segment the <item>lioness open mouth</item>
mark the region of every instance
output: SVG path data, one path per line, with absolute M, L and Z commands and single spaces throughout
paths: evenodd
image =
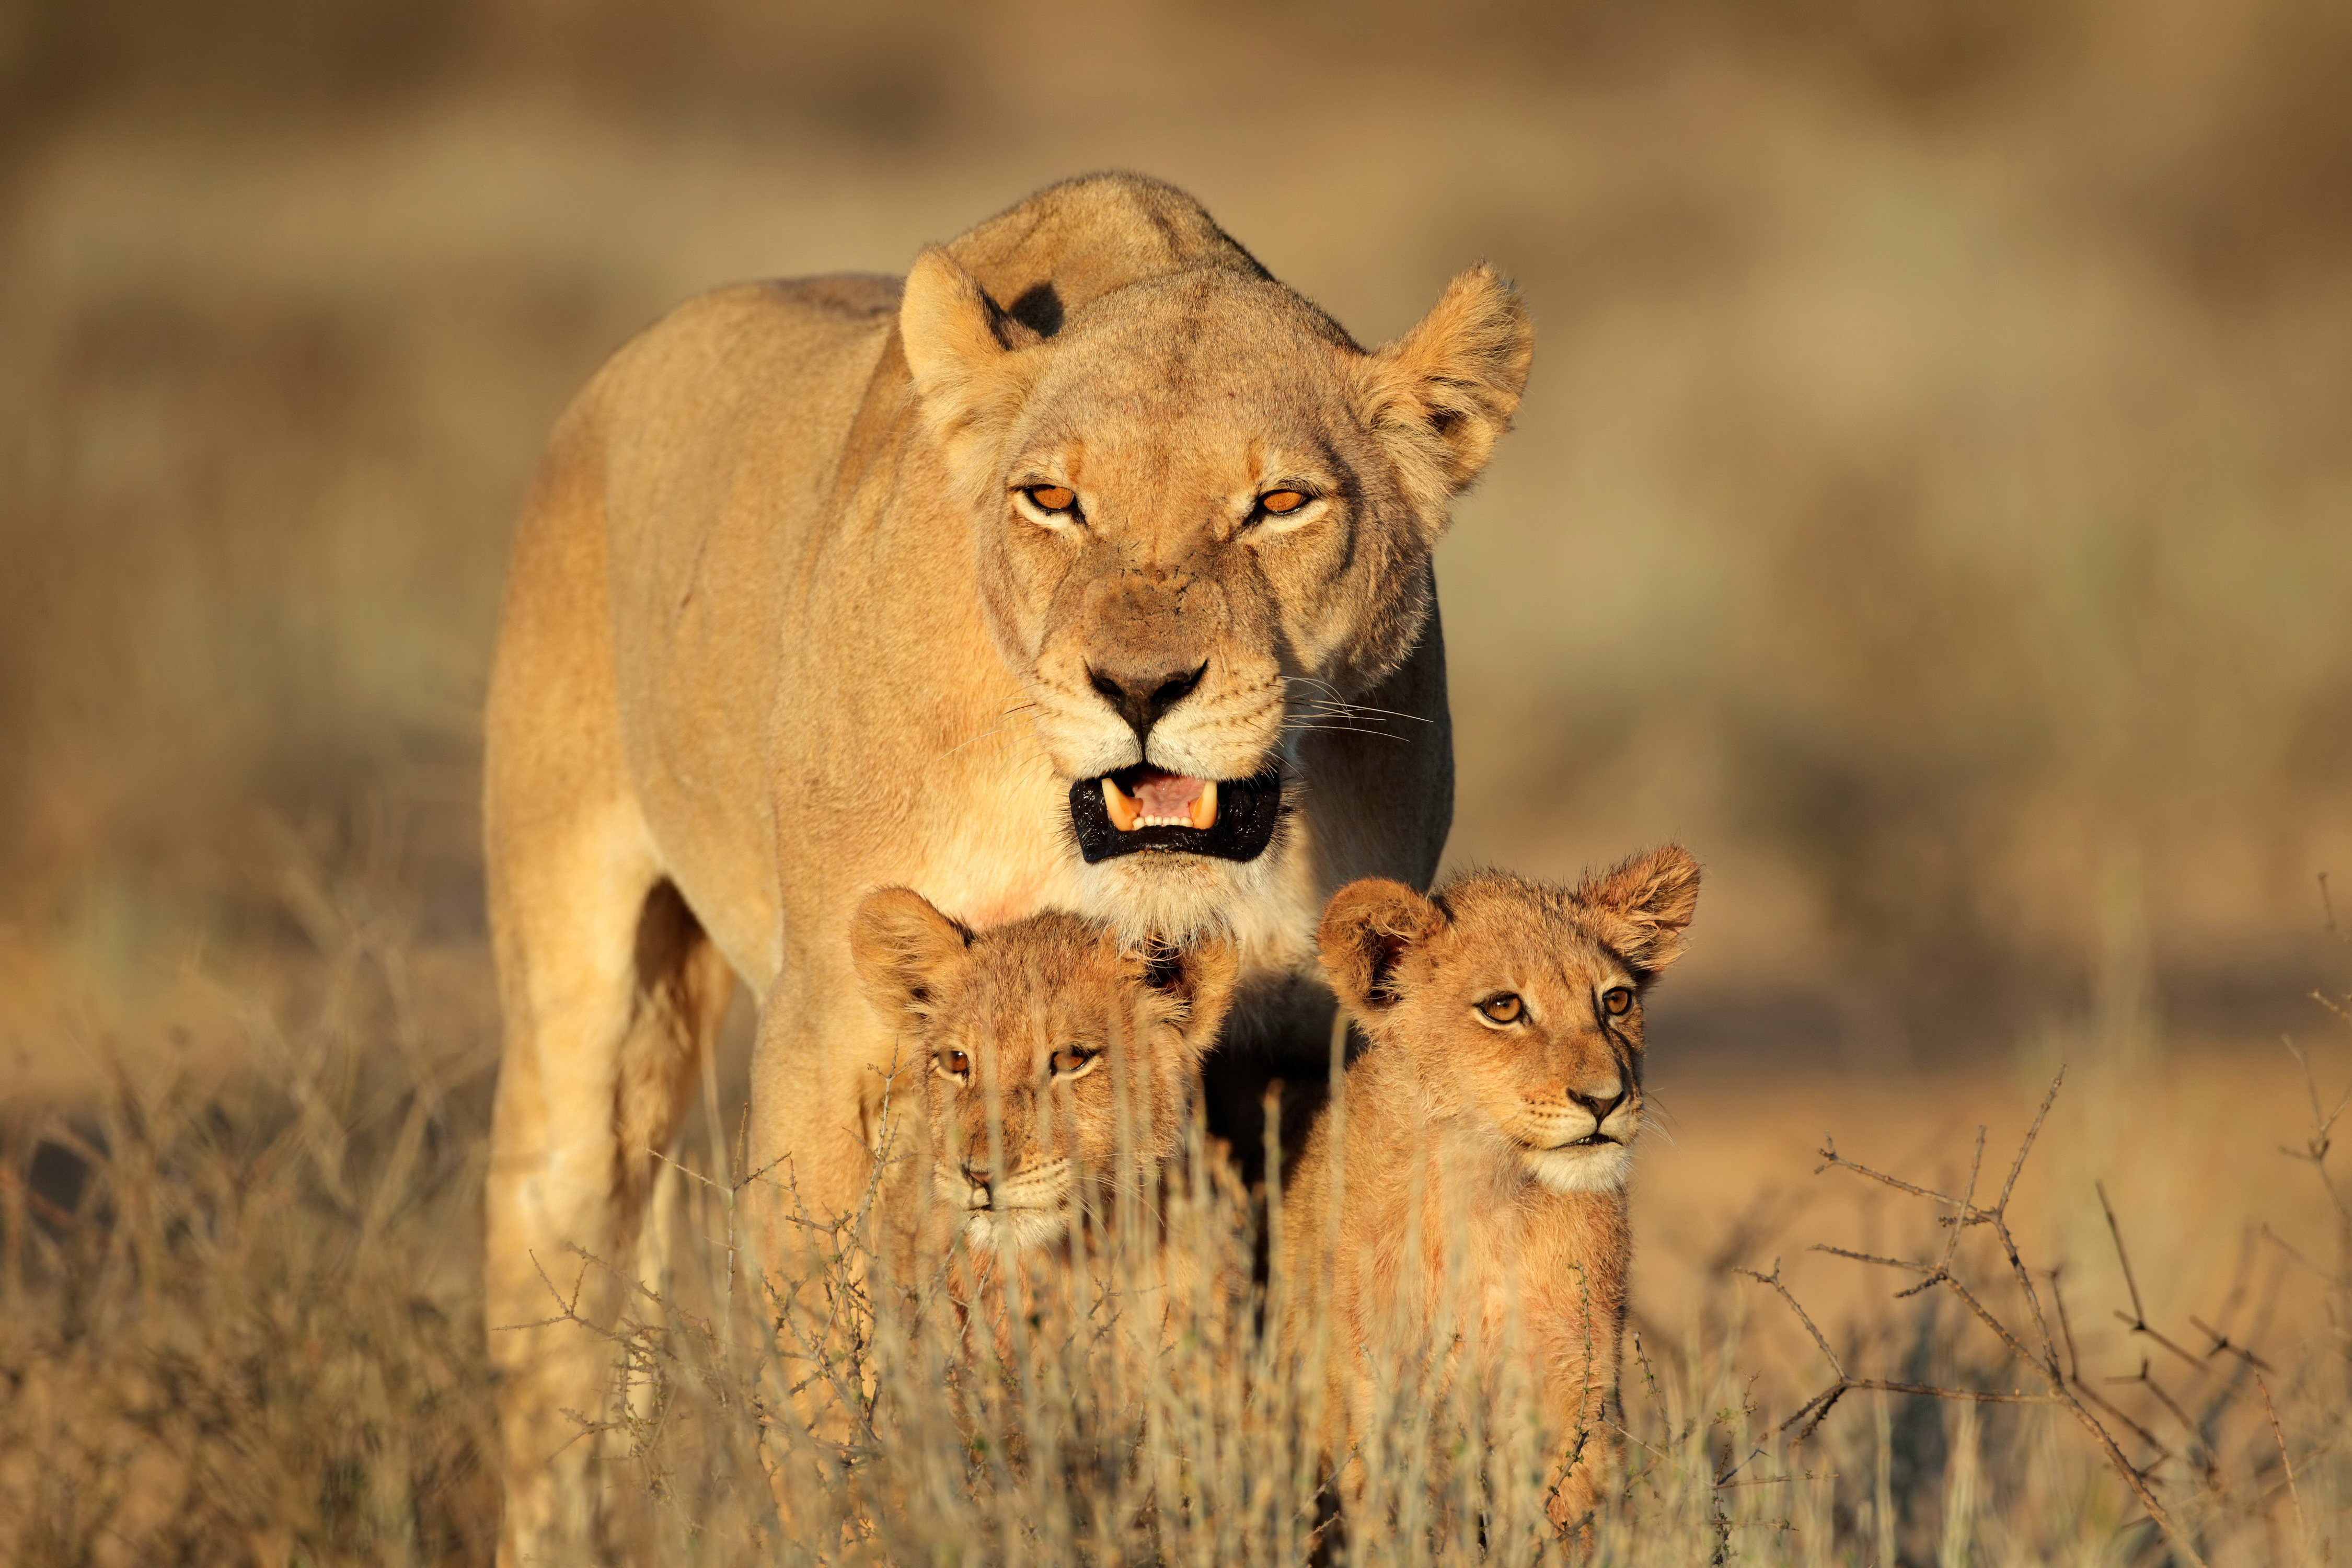
M 1142 850 L 1196 854 L 1244 861 L 1255 858 L 1268 845 L 1280 810 L 1279 773 L 1271 767 L 1252 777 L 1235 780 L 1202 780 L 1140 764 L 1099 777 L 1075 781 L 1070 789 L 1071 816 L 1083 858 L 1089 864 Z

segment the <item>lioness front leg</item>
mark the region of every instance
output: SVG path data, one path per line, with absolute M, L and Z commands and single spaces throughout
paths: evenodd
M 668 1147 L 732 984 L 698 921 L 668 881 L 624 764 L 613 686 L 614 654 L 603 606 L 606 572 L 600 518 L 579 477 L 595 467 L 576 425 L 567 425 L 551 452 L 523 522 L 486 718 L 485 832 L 489 910 L 505 1031 L 486 1188 L 486 1314 L 498 1393 L 506 1501 L 499 1563 L 592 1561 L 599 1549 L 596 1449 L 570 1412 L 595 1420 L 611 1409 L 613 1349 L 587 1325 L 609 1322 L 622 1272 L 644 1265 L 635 1248 L 656 1163 L 648 1151 Z
M 500 1563 L 589 1561 L 603 1536 L 594 1466 L 603 1445 L 583 1434 L 580 1419 L 599 1420 L 613 1408 L 614 1348 L 595 1329 L 611 1323 L 630 1275 L 650 1277 L 665 1260 L 653 1255 L 664 1228 L 646 1226 L 658 1158 L 673 1142 L 701 1059 L 723 1014 L 732 980 L 666 882 L 630 903 L 626 887 L 583 875 L 562 899 L 541 898 L 500 922 L 501 973 L 509 1029 L 494 1113 L 488 1190 L 486 1281 L 493 1362 L 501 1373 L 499 1401 L 508 1494 Z M 581 857 L 609 873 L 608 844 Z
M 897 1046 L 877 1027 L 846 962 L 826 966 L 822 954 L 790 954 L 762 1004 L 751 1065 L 750 1175 L 745 1213 L 767 1285 L 766 1316 L 776 1331 L 777 1370 L 796 1391 L 786 1401 L 795 1426 L 824 1441 L 845 1435 L 848 1405 L 864 1396 L 867 1369 L 858 1360 L 858 1347 L 872 1325 L 860 1315 L 836 1310 L 843 1300 L 868 1300 L 878 1254 L 887 1258 L 895 1239 L 886 1222 L 893 1206 L 883 1184 L 916 1170 L 921 1120 L 919 1085 L 895 1095 L 887 1073 Z M 777 1471 L 772 1475 L 778 1510 L 790 1518 L 792 1484 Z M 877 1168 L 877 1145 L 891 1159 Z

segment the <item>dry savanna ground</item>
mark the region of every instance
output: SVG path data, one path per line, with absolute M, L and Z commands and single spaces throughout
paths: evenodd
M 2139 1016 L 2103 1016 L 1958 1073 L 1896 1079 L 1684 1059 L 1660 1043 L 1656 1086 L 1672 1141 L 1654 1137 L 1636 1180 L 1637 1286 L 1620 1431 L 1627 1466 L 1591 1545 L 1606 1562 L 2322 1563 L 2350 1538 L 2352 1226 L 2328 1132 L 2352 1086 L 2352 1024 L 2316 1003 L 2298 1056 L 2168 1049 Z M 323 892 L 306 927 L 320 951 L 278 978 L 215 991 L 212 1037 L 183 1037 L 50 1110 L 12 1109 L 0 1192 L 8 1312 L 0 1322 L 0 1511 L 11 1560 L 31 1563 L 479 1562 L 497 1523 L 477 1245 L 491 1025 L 480 1007 L 428 1010 L 419 995 L 464 978 L 425 960 L 401 921 L 352 895 Z M 607 1405 L 581 1413 L 636 1561 L 1301 1561 L 1313 1548 L 1321 1493 L 1313 1390 L 1219 1303 L 1170 1293 L 1140 1255 L 1094 1256 L 1023 1324 L 1009 1364 L 953 1339 L 933 1298 L 860 1285 L 856 1226 L 781 1311 L 732 1214 L 745 1185 L 723 1109 L 688 1125 L 677 1153 L 675 1258 L 608 1336 L 615 1376 Z M 1543 1515 L 1546 1461 L 1487 1427 L 1469 1394 L 1399 1377 L 1380 1432 L 1372 1500 L 1341 1549 L 1352 1563 L 1558 1560 Z M 1254 1215 L 1203 1189 L 1164 1210 L 1169 1242 L 1245 1276 Z M 856 1414 L 848 1431 L 797 1426 L 789 1390 L 820 1378 Z M 550 1271 L 550 1317 L 598 1260 L 562 1259 Z M 96 1025 L 75 1041 L 94 1063 L 131 1059 Z M 709 1105 L 739 1103 L 718 1071 Z
M 1593 1543 L 1612 1562 L 2326 1562 L 2352 1538 L 2352 1254 L 2328 1120 L 2352 1077 L 2347 956 L 2314 878 L 2352 868 L 2352 22 L 2333 0 L 1668 0 L 1661 5 L 1187 0 L 579 5 L 21 0 L 0 22 L 0 1557 L 28 1563 L 478 1562 L 496 1529 L 477 1213 L 496 1044 L 474 832 L 478 705 L 508 528 L 539 441 L 568 395 L 625 335 L 694 289 L 741 276 L 903 266 L 917 247 L 1075 170 L 1132 165 L 1186 184 L 1271 266 L 1370 341 L 1402 331 L 1463 264 L 1490 257 L 1525 289 L 1539 350 L 1522 417 L 1440 552 L 1462 784 L 1452 856 L 1555 876 L 1673 837 L 1708 867 L 1693 953 L 1662 990 L 1651 1029 L 1664 1131 L 1642 1153 L 1625 1485 Z M 739 1016 L 678 1156 L 677 1257 L 614 1340 L 616 1403 L 587 1416 L 646 1560 L 1295 1561 L 1317 1519 L 1305 1394 L 1225 1316 L 1208 1314 L 1164 1357 L 1106 1350 L 1091 1298 L 1039 1313 L 1024 1376 L 952 1359 L 907 1300 L 850 1301 L 878 1326 L 847 1364 L 805 1365 L 730 1226 L 747 1021 Z M 1486 1439 L 1458 1391 L 1398 1387 L 1378 1509 L 1345 1540 L 1349 1562 L 1539 1556 L 1540 1465 Z M 862 1424 L 831 1447 L 793 1433 L 777 1389 L 816 1370 L 842 1379 Z M 1239 1247 L 1251 1214 L 1180 1211 L 1182 1247 Z M 2065 1079 L 2010 1192 L 2011 1162 L 2062 1065 Z

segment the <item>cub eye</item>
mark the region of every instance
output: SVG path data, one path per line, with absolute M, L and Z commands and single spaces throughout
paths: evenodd
M 1602 1002 L 1606 1012 L 1612 1016 L 1622 1016 L 1630 1011 L 1633 1001 L 1633 993 L 1628 987 L 1620 986 L 1611 988 L 1603 994 Z
M 961 1083 L 968 1078 L 970 1070 L 970 1058 L 963 1050 L 949 1049 L 935 1053 L 934 1060 L 935 1069 L 942 1076 Z
M 1074 1045 L 1065 1045 L 1052 1053 L 1051 1065 L 1055 1077 L 1066 1079 L 1080 1076 L 1094 1063 L 1100 1054 L 1097 1049 Z
M 1076 499 L 1074 491 L 1066 487 L 1053 485 L 1026 487 L 1023 492 L 1033 504 L 1043 511 L 1058 514 L 1068 513 L 1074 510 Z
M 1258 499 L 1258 509 L 1267 513 L 1276 515 L 1291 513 L 1305 506 L 1311 498 L 1305 492 L 1297 489 L 1285 489 L 1267 492 Z
M 1522 999 L 1515 994 L 1502 994 L 1477 1004 L 1477 1010 L 1483 1017 L 1494 1024 L 1506 1025 L 1520 1020 L 1524 1010 Z

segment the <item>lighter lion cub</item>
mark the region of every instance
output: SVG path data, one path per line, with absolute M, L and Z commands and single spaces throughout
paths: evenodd
M 904 1178 L 889 1184 L 892 1230 L 932 1256 L 958 1241 L 1034 1249 L 1063 1239 L 1083 1212 L 1105 1213 L 1119 1171 L 1121 1098 L 1125 1097 L 1129 1153 L 1146 1189 L 1181 1145 L 1201 1058 L 1215 1041 L 1232 999 L 1238 959 L 1231 943 L 1214 941 L 1145 952 L 1122 946 L 1104 926 L 1053 911 L 977 933 L 945 915 L 913 890 L 893 887 L 867 896 L 852 924 L 852 953 L 869 1002 L 894 1027 L 920 1084 L 923 1136 Z
M 1643 1111 L 1643 995 L 1679 952 L 1696 903 L 1700 868 L 1685 851 L 1669 845 L 1565 890 L 1489 871 L 1460 878 L 1427 898 L 1395 881 L 1360 879 L 1335 895 L 1319 926 L 1320 958 L 1338 994 L 1372 1042 L 1346 1075 L 1343 1103 L 1316 1126 L 1286 1194 L 1286 1342 L 1303 1354 L 1328 1331 L 1328 1453 L 1359 1451 L 1376 1423 L 1377 1380 L 1406 1367 L 1447 1373 L 1432 1356 L 1451 1342 L 1475 1357 L 1482 1385 L 1494 1387 L 1515 1319 L 1519 1366 L 1534 1373 L 1545 1450 L 1555 1454 L 1547 1512 L 1556 1526 L 1573 1531 L 1591 1513 L 1610 1469 L 1630 1244 L 1625 1187 Z M 1360 1450 L 1342 1474 L 1342 1498 L 1360 1499 L 1367 1479 Z

